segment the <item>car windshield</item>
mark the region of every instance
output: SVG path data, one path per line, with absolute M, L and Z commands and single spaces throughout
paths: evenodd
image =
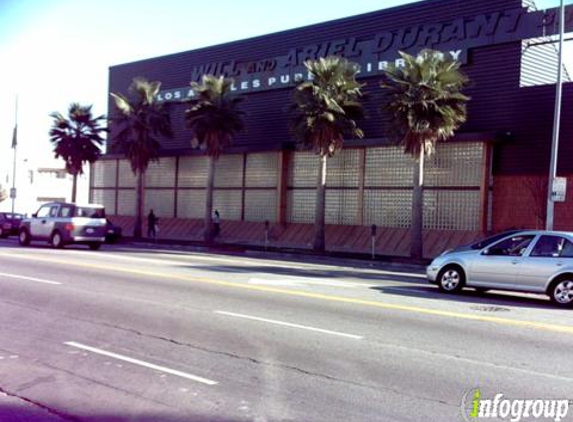
M 502 239 L 507 236 L 509 236 L 518 232 L 518 230 L 513 230 L 509 231 L 506 231 L 480 240 L 470 245 L 471 249 L 476 250 L 482 249 L 487 247 L 497 241 Z
M 75 215 L 76 217 L 99 218 L 105 218 L 105 212 L 104 208 L 97 207 L 77 207 L 76 210 Z

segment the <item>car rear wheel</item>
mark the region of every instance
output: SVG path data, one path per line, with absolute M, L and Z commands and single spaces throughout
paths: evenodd
M 29 245 L 30 241 L 30 236 L 27 230 L 26 229 L 22 229 L 19 234 L 19 244 L 23 246 L 25 246 Z
M 61 233 L 58 231 L 56 231 L 52 234 L 50 242 L 53 247 L 58 249 L 63 247 L 63 239 Z
M 465 275 L 462 269 L 456 266 L 448 266 L 443 269 L 439 274 L 438 279 L 438 285 L 441 291 L 448 293 L 456 293 L 460 292 L 463 288 L 465 283 Z
M 91 250 L 97 250 L 101 247 L 101 243 L 97 242 L 93 242 L 95 243 L 91 243 L 88 245 Z
M 573 276 L 561 278 L 554 283 L 551 288 L 549 294 L 551 299 L 555 304 L 559 306 L 568 308 L 573 307 Z

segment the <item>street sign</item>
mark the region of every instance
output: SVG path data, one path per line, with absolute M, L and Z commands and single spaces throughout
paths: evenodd
M 16 197 L 16 188 L 11 188 L 10 191 L 10 197 L 11 199 L 15 199 Z
M 553 180 L 553 184 L 551 197 L 553 202 L 565 202 L 566 197 L 567 181 L 566 177 L 555 177 Z

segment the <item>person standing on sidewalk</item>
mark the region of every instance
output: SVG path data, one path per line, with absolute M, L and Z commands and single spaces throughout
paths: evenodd
M 215 209 L 213 217 L 214 234 L 214 238 L 215 237 L 219 236 L 220 232 L 220 221 L 221 223 L 220 215 L 217 209 Z
M 150 211 L 147 217 L 148 223 L 148 227 L 147 234 L 148 232 L 148 237 L 152 238 L 156 241 L 156 228 L 157 222 L 158 220 L 153 211 L 153 209 L 150 209 Z

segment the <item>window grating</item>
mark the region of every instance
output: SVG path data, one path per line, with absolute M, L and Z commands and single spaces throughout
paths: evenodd
M 117 160 L 99 160 L 94 163 L 92 167 L 92 179 L 93 187 L 107 187 L 105 188 L 115 187 L 116 179 L 116 174 Z
M 176 159 L 173 157 L 166 158 L 162 158 L 158 161 L 150 163 L 145 175 L 145 187 L 173 187 L 175 183 L 175 179 Z
M 275 152 L 271 153 L 262 153 L 248 154 L 247 159 L 246 177 L 245 179 L 246 187 L 270 187 L 274 188 L 277 186 L 278 174 L 278 153 Z
M 370 225 L 375 224 L 381 227 L 406 228 L 410 228 L 411 216 L 412 190 L 393 190 L 365 189 L 364 196 L 364 225 Z
M 267 220 L 271 222 L 275 222 L 277 218 L 276 214 L 277 210 L 277 197 L 276 190 L 247 190 L 245 193 L 245 221 L 260 222 Z
M 177 214 L 179 218 L 193 218 L 200 219 L 204 218 L 205 206 L 205 189 L 199 189 L 197 190 L 178 190 L 178 203 Z
M 481 186 L 483 153 L 484 145 L 483 143 L 474 142 L 461 144 L 457 143 L 447 143 L 439 144 L 436 150 L 436 153 L 426 159 L 424 173 L 424 185 L 429 187 L 450 186 L 473 186 L 477 187 Z
M 146 216 L 150 209 L 154 209 L 154 213 L 157 217 L 172 218 L 174 213 L 174 197 L 173 190 L 159 190 L 146 187 L 144 195 L 144 211 Z
M 208 164 L 208 156 L 192 156 L 190 157 L 181 157 L 179 163 L 179 168 L 178 183 L 179 187 L 205 187 L 207 182 Z
M 124 216 L 135 216 L 135 190 L 120 190 L 118 196 L 118 207 L 117 214 Z
M 242 187 L 243 158 L 243 154 L 230 154 L 228 155 L 221 155 L 217 161 L 216 160 L 214 187 Z
M 425 190 L 424 195 L 424 227 L 433 229 L 452 230 L 475 230 L 479 229 L 480 206 L 480 191 Z
M 365 179 L 365 187 L 396 186 L 412 186 L 414 161 L 409 154 L 404 153 L 403 147 L 397 146 L 392 146 L 388 147 L 366 148 Z
M 242 190 L 219 190 L 215 189 L 214 193 L 213 210 L 217 209 L 220 213 L 221 219 L 234 220 L 236 221 L 241 219 L 242 194 Z
M 92 197 L 91 202 L 95 204 L 99 204 L 104 206 L 107 214 L 112 215 L 116 214 L 115 203 L 115 197 L 116 189 L 109 190 L 111 189 L 92 189 Z
M 131 166 L 128 160 L 119 160 L 119 174 L 118 187 L 136 187 L 136 179 L 134 174 L 131 169 Z

